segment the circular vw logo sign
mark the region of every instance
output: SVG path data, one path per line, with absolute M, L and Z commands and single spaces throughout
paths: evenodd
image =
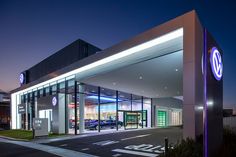
M 223 65 L 222 58 L 220 53 L 216 47 L 213 47 L 211 50 L 210 59 L 211 67 L 213 74 L 216 79 L 216 80 L 220 81 L 222 77 L 223 73 Z
M 19 78 L 20 84 L 23 84 L 24 82 L 24 75 L 25 74 L 21 73 Z
M 57 98 L 55 97 L 53 97 L 52 100 L 52 105 L 55 106 L 56 106 L 57 102 Z

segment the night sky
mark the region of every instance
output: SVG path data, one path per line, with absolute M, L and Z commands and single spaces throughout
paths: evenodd
M 194 1 L 188 0 L 174 0 L 170 1 L 164 0 L 153 1 L 145 0 L 119 0 L 115 1 L 109 0 L 86 0 L 82 1 L 76 0 L 75 1 L 69 0 L 62 1 L 56 0 L 18 0 L 14 1 L 8 0 L 0 0 L 0 89 L 9 91 L 19 86 L 18 79 L 19 73 L 29 68 L 50 55 L 77 39 L 80 38 L 103 49 L 111 46 L 119 42 L 134 36 L 162 23 L 194 9 L 196 10 L 203 25 L 206 26 L 224 51 L 223 60 L 224 58 L 224 105 L 232 105 L 236 106 L 236 96 L 235 92 L 236 86 L 235 80 L 236 76 L 236 54 L 234 46 L 236 45 L 235 35 L 236 23 L 235 17 L 236 13 L 236 4 L 231 0 L 232 2 L 221 0 L 214 0 L 210 1 L 198 0 Z

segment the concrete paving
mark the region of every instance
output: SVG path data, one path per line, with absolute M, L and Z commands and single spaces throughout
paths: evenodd
M 5 148 L 3 152 L 0 153 L 0 157 L 4 156 L 8 157 L 9 156 L 23 156 L 21 157 L 30 156 L 38 157 L 45 156 L 43 157 L 52 156 L 71 157 L 97 157 L 94 155 L 92 155 L 71 150 L 58 147 L 44 145 L 30 142 L 18 141 L 9 140 L 5 139 L 0 139 L 0 145 L 3 146 L 1 149 Z M 19 148 L 17 151 L 14 149 Z

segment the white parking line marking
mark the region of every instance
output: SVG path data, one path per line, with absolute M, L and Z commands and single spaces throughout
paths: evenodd
M 138 151 L 142 151 L 146 152 L 155 153 L 161 154 L 164 153 L 164 147 L 163 147 L 160 145 L 155 146 L 150 144 L 143 144 L 139 145 L 130 145 L 123 148 L 128 149 L 136 151 L 136 150 Z
M 121 149 L 116 149 L 112 150 L 112 151 L 116 152 L 129 154 L 142 156 L 151 157 L 155 157 L 160 156 L 158 154 L 148 153 L 141 152 L 137 151 L 133 151 Z
M 80 149 L 83 151 L 89 150 L 91 148 L 82 148 L 84 149 Z
M 102 144 L 102 146 L 108 145 L 112 144 L 119 143 L 119 141 L 112 141 Z
M 143 134 L 145 135 L 140 135 L 132 137 L 121 139 L 121 141 L 123 141 L 137 138 L 145 137 L 150 135 L 152 134 Z
M 102 141 L 94 143 L 92 144 L 99 145 L 103 146 L 112 144 L 119 143 L 119 141 L 115 141 L 107 140 L 106 141 Z
M 112 155 L 114 157 L 118 157 L 123 155 L 120 154 L 116 154 Z
M 61 144 L 60 146 L 64 147 L 68 145 L 69 144 Z
M 105 140 L 107 141 L 101 141 L 93 143 L 95 145 L 102 145 L 104 143 L 110 142 L 110 140 Z

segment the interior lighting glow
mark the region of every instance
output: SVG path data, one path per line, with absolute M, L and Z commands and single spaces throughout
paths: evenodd
M 111 101 L 112 102 L 116 102 L 116 99 L 115 98 L 101 97 L 100 96 L 100 100 Z M 92 99 L 98 99 L 98 96 L 87 96 L 87 98 Z M 118 101 L 120 101 L 119 99 Z

